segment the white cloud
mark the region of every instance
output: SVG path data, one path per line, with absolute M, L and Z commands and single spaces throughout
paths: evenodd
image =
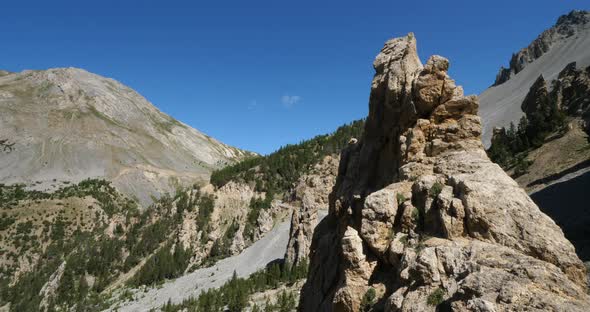
M 248 110 L 254 110 L 258 105 L 257 101 L 255 100 L 251 100 L 253 101 L 250 101 L 247 107 Z
M 301 100 L 301 97 L 296 95 L 283 95 L 281 98 L 281 102 L 284 107 L 289 108 L 293 107 L 293 106 Z

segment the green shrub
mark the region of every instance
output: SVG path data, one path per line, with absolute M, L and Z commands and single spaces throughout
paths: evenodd
M 360 304 L 360 311 L 371 311 L 372 307 L 375 303 L 376 296 L 376 292 L 374 288 L 370 287 L 367 291 L 363 297 Z
M 427 297 L 427 304 L 433 306 L 437 306 L 443 302 L 445 293 L 443 289 L 442 288 L 438 288 Z
M 413 207 L 412 211 L 412 215 L 411 215 L 413 220 L 416 221 L 418 221 L 420 218 L 420 211 L 417 207 Z
M 429 193 L 431 197 L 436 198 L 442 191 L 444 186 L 443 184 L 439 182 L 435 182 L 431 188 Z
M 406 199 L 405 196 L 401 193 L 397 193 L 396 196 L 398 205 L 401 205 L 404 201 L 405 203 Z
M 514 171 L 513 178 L 515 178 L 523 175 L 527 173 L 529 168 L 533 163 L 533 161 L 527 160 L 523 158 L 517 160 L 515 165 L 514 167 Z
M 10 217 L 4 212 L 1 217 L 0 220 L 0 231 L 3 231 L 7 229 L 13 224 L 14 224 L 16 220 L 14 217 L 10 216 Z

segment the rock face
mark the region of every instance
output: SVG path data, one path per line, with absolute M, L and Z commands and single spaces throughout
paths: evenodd
M 14 144 L 12 152 L 0 154 L 0 183 L 35 183 L 38 189 L 50 189 L 63 181 L 76 182 L 88 178 L 104 178 L 111 181 L 124 194 L 137 198 L 145 206 L 151 202 L 151 195 L 157 196 L 165 192 L 173 193 L 178 185 L 186 185 L 207 180 L 212 170 L 226 163 L 237 161 L 248 154 L 243 151 L 226 145 L 184 124 L 161 112 L 138 93 L 116 81 L 74 68 L 58 68 L 41 71 L 24 71 L 20 73 L 0 73 L 0 133 Z
M 551 93 L 552 100 L 554 100 L 558 107 L 565 111 L 568 115 L 572 116 L 581 117 L 585 124 L 586 132 L 590 133 L 590 66 L 584 68 L 577 68 L 576 62 L 572 62 L 565 67 L 559 74 L 557 79 L 553 81 Z
M 330 197 L 330 214 L 319 224 L 314 233 L 310 254 L 310 272 L 303 288 L 299 307 L 301 311 L 358 311 L 369 306 L 387 311 L 511 311 L 515 310 L 544 311 L 550 310 L 585 311 L 590 302 L 587 292 L 586 270 L 560 229 L 550 218 L 543 214 L 527 195 L 502 169 L 487 158 L 481 142 L 481 122 L 477 114 L 478 102 L 475 96 L 466 96 L 447 74 L 449 62 L 440 56 L 432 56 L 424 67 L 420 63 L 413 34 L 388 41 L 374 62 L 376 73 L 372 83 L 368 117 L 363 138 L 342 152 L 336 185 Z M 365 297 L 371 287 L 377 296 L 372 302 Z
M 522 111 L 524 112 L 526 116 L 531 116 L 535 112 L 541 111 L 544 107 L 548 107 L 549 97 L 549 92 L 547 88 L 547 84 L 545 80 L 541 74 L 537 79 L 530 89 L 521 106 Z
M 313 232 L 318 222 L 318 211 L 328 209 L 328 197 L 335 183 L 338 165 L 338 157 L 326 156 L 321 162 L 315 165 L 310 172 L 300 178 L 295 189 L 295 202 L 300 203 L 299 208 L 293 209 L 288 243 L 284 259 L 289 265 L 296 265 L 307 258 L 312 239 Z
M 517 125 L 519 120 L 524 114 L 521 110 L 521 105 L 530 88 L 539 76 L 543 76 L 550 86 L 567 64 L 576 62 L 578 68 L 583 69 L 590 66 L 590 12 L 584 11 L 572 11 L 571 13 L 559 17 L 555 25 L 543 33 L 527 47 L 512 56 L 510 68 L 501 70 L 495 84 L 479 95 L 480 107 L 479 113 L 483 121 L 483 128 L 482 139 L 485 145 L 489 146 L 494 127 L 508 127 L 512 121 Z
M 556 41 L 571 37 L 577 34 L 584 25 L 590 23 L 590 13 L 586 11 L 580 11 L 574 10 L 568 14 L 561 16 L 553 27 L 545 31 L 538 37 L 527 47 L 512 55 L 512 57 L 509 63 L 509 68 L 502 67 L 496 77 L 494 86 L 502 84 L 521 71 L 529 64 L 540 57 L 549 50 Z

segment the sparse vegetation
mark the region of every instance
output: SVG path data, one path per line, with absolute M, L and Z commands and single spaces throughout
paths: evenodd
M 443 289 L 442 288 L 438 288 L 430 294 L 427 298 L 427 304 L 433 306 L 437 306 L 443 302 L 445 293 Z
M 367 291 L 363 297 L 361 301 L 360 307 L 360 311 L 362 311 L 366 312 L 371 311 L 376 299 L 376 293 L 375 289 L 371 287 Z
M 442 191 L 444 186 L 443 184 L 439 182 L 435 182 L 432 186 L 429 192 L 429 193 L 432 198 L 436 198 Z
M 411 216 L 414 221 L 418 221 L 420 217 L 420 211 L 417 207 L 413 207 Z
M 397 193 L 396 196 L 397 201 L 398 205 L 400 205 L 406 201 L 406 200 L 405 196 L 401 193 Z
M 244 237 L 252 241 L 254 240 L 254 236 L 258 221 L 258 218 L 262 209 L 269 209 L 273 198 L 273 192 L 267 192 L 264 199 L 260 198 L 252 198 L 249 205 L 249 209 L 244 230 Z
M 15 149 L 14 148 L 15 143 L 10 141 L 7 139 L 0 139 L 0 148 L 2 152 L 11 152 Z
M 214 197 L 197 194 L 188 198 L 181 196 L 187 191 L 178 192 L 174 197 L 163 195 L 152 207 L 140 212 L 135 203 L 115 191 L 107 182 L 96 180 L 86 180 L 76 184 L 71 184 L 53 193 L 30 191 L 21 185 L 0 185 L 0 198 L 7 199 L 0 204 L 2 211 L 0 226 L 5 231 L 13 231 L 13 241 L 8 242 L 17 248 L 17 253 L 7 253 L 4 257 L 16 265 L 19 258 L 32 256 L 26 251 L 34 247 L 39 257 L 31 271 L 23 274 L 13 284 L 9 283 L 16 267 L 7 266 L 0 269 L 0 305 L 10 302 L 12 311 L 38 311 L 42 297 L 41 288 L 57 270 L 60 265 L 65 265 L 64 273 L 59 282 L 54 296 L 50 297 L 48 310 L 67 310 L 92 311 L 105 309 L 108 304 L 103 291 L 122 274 L 139 265 L 141 259 L 148 259 L 129 281 L 130 285 L 152 285 L 169 278 L 177 277 L 185 271 L 193 252 L 185 249 L 175 242 L 173 231 L 177 230 L 183 219 L 178 217 L 199 207 L 199 219 L 196 223 L 204 227 L 209 221 L 214 204 Z M 35 215 L 24 220 L 13 217 L 13 206 L 24 206 L 30 199 L 59 201 L 52 204 L 56 211 L 39 211 L 43 218 L 38 221 Z M 79 215 L 79 208 L 69 202 L 71 198 L 87 198 L 96 201 L 101 209 L 95 211 L 84 202 L 83 209 L 87 214 Z M 108 235 L 106 230 L 109 218 L 109 213 L 124 221 L 113 228 L 113 235 Z M 227 236 L 235 235 L 236 225 L 229 228 Z M 93 226 L 85 227 L 86 222 Z M 47 247 L 41 249 L 41 243 Z M 180 207 L 174 205 L 175 200 Z
M 51 193 L 44 192 L 36 190 L 28 190 L 24 184 L 18 184 L 8 185 L 0 184 L 0 208 L 9 208 L 24 200 L 35 201 L 47 199 L 58 200 L 73 197 L 78 197 L 82 198 L 88 196 L 92 197 L 97 200 L 102 209 L 109 215 L 113 214 L 120 211 L 137 210 L 137 206 L 135 202 L 122 196 L 112 187 L 108 181 L 95 179 L 86 179 L 77 184 L 68 185 Z
M 234 220 L 226 230 L 223 236 L 215 241 L 210 252 L 209 257 L 205 260 L 205 265 L 210 265 L 214 264 L 218 260 L 224 258 L 231 255 L 230 250 L 232 242 L 239 228 L 239 224 Z
M 286 290 L 282 290 L 278 296 L 275 304 L 268 304 L 265 307 L 265 311 L 269 311 L 288 312 L 294 311 L 297 307 L 297 303 L 295 297 L 293 293 Z

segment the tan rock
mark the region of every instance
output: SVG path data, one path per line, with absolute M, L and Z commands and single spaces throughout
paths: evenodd
M 384 256 L 389 246 L 389 240 L 392 235 L 394 223 L 398 207 L 396 196 L 397 192 L 393 189 L 386 188 L 368 195 L 365 201 L 362 213 L 362 219 L 361 223 L 360 234 L 368 245 L 377 255 Z
M 325 211 L 328 207 L 328 197 L 335 183 L 338 170 L 338 157 L 327 156 L 314 166 L 310 172 L 299 179 L 295 191 L 295 199 L 300 202 L 300 207 L 293 209 L 291 220 L 290 235 L 284 259 L 290 265 L 296 265 L 308 257 L 314 229 L 318 222 L 318 211 L 322 210 Z
M 455 94 L 456 87 L 454 81 L 448 77 L 447 72 L 449 65 L 449 60 L 440 56 L 434 55 L 429 58 L 426 65 L 414 82 L 413 90 L 414 94 L 414 103 L 417 111 L 420 116 L 427 116 L 438 106 L 450 100 Z
M 571 244 L 552 220 L 541 212 L 524 191 L 499 167 L 488 159 L 481 143 L 481 122 L 477 114 L 478 105 L 475 97 L 465 97 L 462 90 L 447 76 L 448 60 L 437 56 L 431 57 L 424 68 L 419 64 L 413 34 L 388 41 L 376 60 L 365 132 L 361 140 L 343 151 L 336 184 L 330 198 L 330 214 L 315 231 L 310 253 L 311 257 L 309 278 L 303 288 L 299 307 L 300 311 L 358 311 L 361 295 L 378 280 L 383 290 L 383 299 L 372 308 L 390 311 L 585 311 L 590 304 L 590 298 L 587 293 L 586 271 Z M 408 190 L 398 202 L 396 194 L 402 187 Z

